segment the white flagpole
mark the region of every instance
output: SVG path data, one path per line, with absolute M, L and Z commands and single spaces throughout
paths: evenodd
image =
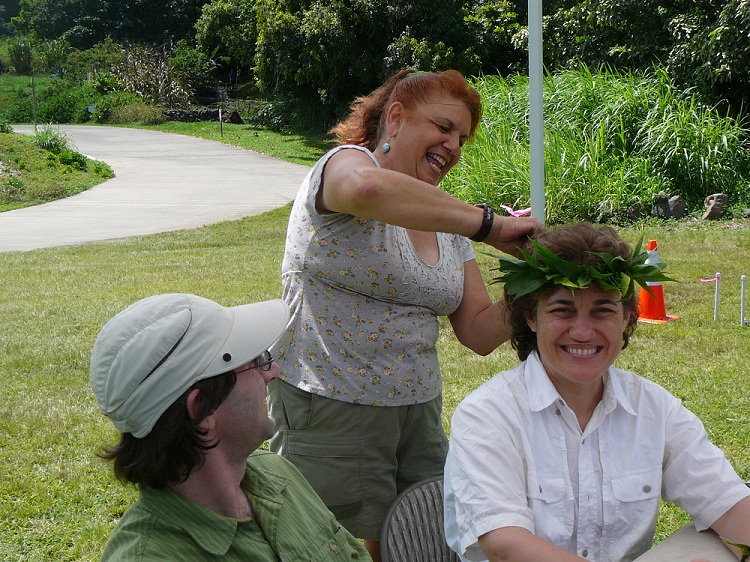
M 542 11 L 542 0 L 528 0 L 529 60 L 530 138 L 530 182 L 532 215 L 545 224 L 544 150 L 543 84 Z

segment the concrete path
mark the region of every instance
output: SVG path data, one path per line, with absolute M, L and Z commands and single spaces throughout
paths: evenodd
M 62 125 L 59 129 L 68 133 L 79 152 L 107 163 L 113 168 L 116 177 L 75 196 L 41 205 L 0 213 L 0 252 L 23 251 L 193 228 L 261 213 L 282 206 L 292 200 L 309 168 L 217 142 L 190 137 L 146 130 L 109 127 Z M 13 125 L 14 132 L 33 134 L 33 125 Z

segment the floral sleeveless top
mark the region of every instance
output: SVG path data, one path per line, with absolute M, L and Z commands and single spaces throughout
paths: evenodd
M 438 316 L 451 314 L 459 305 L 463 296 L 464 263 L 475 258 L 469 239 L 458 235 L 437 233 L 440 256 L 435 266 L 424 263 L 415 250 L 404 228 L 340 213 L 321 214 L 316 211 L 315 203 L 325 164 L 338 150 L 353 149 L 365 152 L 378 164 L 373 155 L 365 148 L 345 144 L 332 150 L 320 159 L 302 183 L 290 216 L 282 272 L 284 299 L 290 307 L 292 319 L 273 351 L 281 368 L 281 379 L 308 392 L 351 403 L 379 406 L 409 405 L 428 401 L 441 394 L 441 381 L 435 345 L 439 334 Z

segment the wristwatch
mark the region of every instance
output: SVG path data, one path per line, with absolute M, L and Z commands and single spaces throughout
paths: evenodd
M 492 228 L 494 220 L 494 211 L 492 207 L 486 204 L 476 205 L 476 207 L 484 209 L 484 213 L 480 229 L 475 235 L 470 238 L 472 241 L 479 242 L 483 242 L 489 234 Z

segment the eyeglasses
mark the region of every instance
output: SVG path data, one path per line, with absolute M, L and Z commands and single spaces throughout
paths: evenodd
M 274 360 L 270 352 L 271 351 L 266 350 L 260 355 L 253 359 L 250 366 L 248 368 L 240 370 L 234 370 L 235 374 L 237 374 L 256 368 L 266 372 L 269 371 Z

